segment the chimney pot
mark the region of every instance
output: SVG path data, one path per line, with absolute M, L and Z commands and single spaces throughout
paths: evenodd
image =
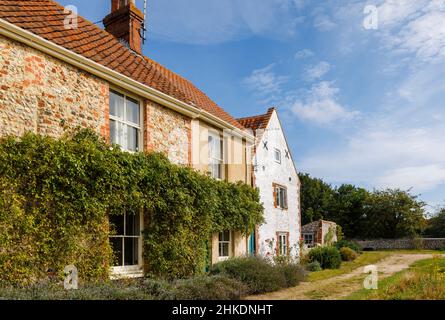
M 142 55 L 142 31 L 144 20 L 144 14 L 135 6 L 135 0 L 111 0 L 111 13 L 105 17 L 103 21 L 105 28 L 105 30 L 117 38 L 127 43 L 130 49 Z

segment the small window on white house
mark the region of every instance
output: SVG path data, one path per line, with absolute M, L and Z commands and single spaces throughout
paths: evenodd
M 281 163 L 281 151 L 278 149 L 274 149 L 274 158 L 277 163 Z
M 230 231 L 227 231 L 219 233 L 219 258 L 221 259 L 225 259 L 229 258 L 230 254 L 231 236 L 231 235 Z
M 114 91 L 110 91 L 110 139 L 111 143 L 120 145 L 123 150 L 133 152 L 141 151 L 141 110 L 139 102 L 136 100 Z
M 110 216 L 110 222 L 113 232 L 110 238 L 110 242 L 115 258 L 113 267 L 132 267 L 140 265 L 141 239 L 141 224 L 140 222 L 141 216 L 139 212 L 132 212 L 128 211 L 121 215 L 114 215 Z
M 278 244 L 277 242 L 278 248 L 278 255 L 281 256 L 285 256 L 289 254 L 288 240 L 288 233 L 278 233 Z
M 219 179 L 223 179 L 223 141 L 221 137 L 215 134 L 215 135 L 211 134 L 208 138 L 209 156 L 209 171 L 212 178 Z
M 309 246 L 313 245 L 313 234 L 304 234 L 304 243 Z
M 286 209 L 288 208 L 287 189 L 288 188 L 278 185 L 274 185 L 274 192 L 275 200 L 274 198 L 276 208 Z

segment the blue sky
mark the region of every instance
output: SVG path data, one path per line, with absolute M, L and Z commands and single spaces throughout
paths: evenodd
M 145 54 L 189 79 L 235 117 L 248 116 L 265 112 L 270 105 L 278 108 L 298 169 L 333 184 L 352 183 L 370 189 L 392 187 L 410 189 L 433 207 L 445 202 L 445 0 L 337 0 L 333 1 L 301 0 L 148 0 L 148 39 L 144 48 Z M 58 2 L 77 6 L 81 15 L 94 22 L 101 20 L 110 11 L 110 1 L 63 0 Z M 363 25 L 365 5 L 374 5 L 377 9 L 378 29 L 366 29 Z M 142 8 L 142 0 L 137 0 L 138 5 Z

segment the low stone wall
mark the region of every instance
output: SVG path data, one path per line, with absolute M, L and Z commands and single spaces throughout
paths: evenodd
M 445 238 L 423 238 L 411 239 L 386 239 L 364 240 L 354 240 L 364 249 L 380 250 L 391 249 L 431 249 L 429 250 L 445 249 Z

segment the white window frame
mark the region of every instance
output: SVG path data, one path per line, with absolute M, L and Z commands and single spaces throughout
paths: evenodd
M 278 239 L 277 245 L 278 247 L 278 255 L 281 256 L 286 256 L 289 254 L 289 250 L 288 246 L 289 238 L 288 240 L 289 234 L 286 232 L 279 232 L 277 233 Z
M 277 208 L 284 210 L 287 210 L 288 208 L 288 196 L 287 187 L 278 184 L 274 184 L 274 194 L 275 198 L 274 201 L 276 205 L 276 209 Z M 284 191 L 284 195 L 282 199 L 280 196 Z M 283 201 L 283 203 L 280 202 Z
M 224 178 L 224 141 L 220 134 L 213 133 L 209 133 L 208 138 L 209 161 L 208 170 L 209 168 L 210 176 L 213 178 L 217 180 L 223 180 Z M 212 149 L 210 141 L 211 138 L 217 140 L 218 142 L 219 140 L 221 157 L 220 158 L 214 157 L 216 156 L 212 154 Z M 215 164 L 219 165 L 219 170 L 220 170 L 217 175 L 213 170 L 213 165 L 217 165 Z
M 111 106 L 108 107 L 110 108 L 109 115 L 110 127 L 111 125 L 111 121 L 118 123 L 137 129 L 138 133 L 138 145 L 136 151 L 128 150 L 127 145 L 127 140 L 125 136 L 123 140 L 125 145 L 118 144 L 122 150 L 131 153 L 139 152 L 143 151 L 143 144 L 144 146 L 143 137 L 143 125 L 144 121 L 143 114 L 143 105 L 141 100 L 136 96 L 127 93 L 113 87 L 109 89 L 110 94 L 115 93 L 123 96 L 124 100 L 124 104 L 123 119 L 112 115 L 111 112 Z M 131 98 L 133 100 L 137 101 L 139 106 L 139 125 L 132 122 L 126 121 L 126 109 L 127 103 L 126 105 L 127 98 Z M 111 140 L 111 128 L 110 130 L 110 142 Z
M 143 247 L 142 249 L 143 243 L 142 235 L 143 227 L 143 210 L 140 210 L 139 217 L 140 217 L 139 226 L 140 231 L 138 236 L 114 235 L 110 235 L 109 238 L 123 238 L 121 239 L 130 238 L 138 238 L 138 265 L 125 265 L 125 247 L 123 244 L 122 253 L 122 260 L 124 265 L 120 266 L 112 266 L 111 271 L 112 277 L 116 278 L 125 277 L 129 274 L 138 277 L 143 277 Z M 124 234 L 126 229 L 126 217 L 127 213 L 124 213 L 122 216 L 124 220 Z
M 281 164 L 282 160 L 281 150 L 280 150 L 276 148 L 274 150 L 274 159 L 276 163 Z M 277 157 L 278 154 L 278 159 Z
M 303 237 L 304 243 L 305 245 L 312 246 L 314 243 L 314 235 L 311 233 L 305 233 L 304 235 L 303 233 Z
M 226 231 L 224 232 L 218 233 L 218 260 L 220 261 L 224 261 L 230 258 L 231 254 L 232 238 L 232 232 L 230 231 Z M 228 255 L 226 256 L 221 256 L 221 251 L 224 251 L 222 250 L 221 249 L 221 245 L 227 245 L 228 247 Z M 227 232 L 229 234 L 229 238 L 228 242 L 227 240 L 220 241 L 220 234 Z

